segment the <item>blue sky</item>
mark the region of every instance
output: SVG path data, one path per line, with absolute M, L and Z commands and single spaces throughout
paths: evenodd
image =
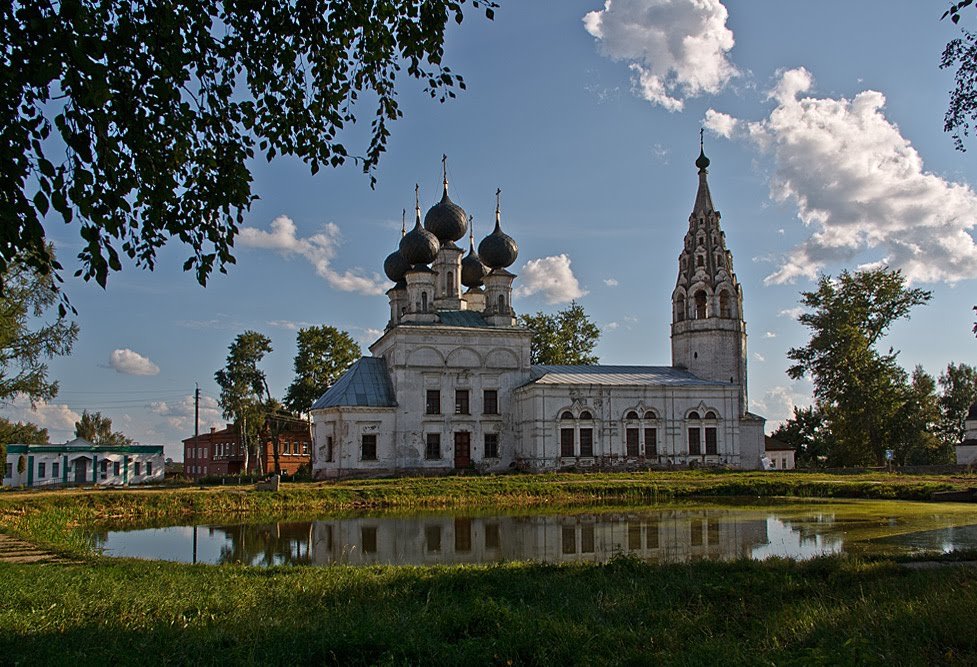
M 285 159 L 254 162 L 256 202 L 237 245 L 237 264 L 202 288 L 180 268 L 188 253 L 176 243 L 162 250 L 154 273 L 130 268 L 111 276 L 107 290 L 70 278 L 65 289 L 79 312 L 80 337 L 71 357 L 51 361 L 51 376 L 61 381 L 61 395 L 32 413 L 22 401 L 0 408 L 3 415 L 47 425 L 54 441 L 66 440 L 81 409 L 100 410 L 139 442 L 165 444 L 169 455 L 180 455 L 179 440 L 193 434 L 191 392 L 198 381 L 205 397 L 201 428 L 220 423 L 214 378 L 236 333 L 253 328 L 271 337 L 275 351 L 264 361 L 273 393 L 282 394 L 291 380 L 296 327 L 326 323 L 348 330 L 366 348 L 385 326 L 388 312 L 381 263 L 398 242 L 402 208 L 412 209 L 415 181 L 425 210 L 440 197 L 440 156 L 447 152 L 451 197 L 474 216 L 477 238 L 490 230 L 497 186 L 502 189 L 503 228 L 519 242 L 516 312 L 556 311 L 574 296 L 604 331 L 597 351 L 603 363 L 669 364 L 669 299 L 697 180 L 698 129 L 705 124 L 711 188 L 743 288 L 749 339 L 751 408 L 774 423 L 810 400 L 810 383 L 788 380 L 786 350 L 808 338 L 791 313 L 816 274 L 887 261 L 933 292 L 933 301 L 896 326 L 887 340 L 907 368 L 919 363 L 935 375 L 950 361 L 977 363 L 971 306 L 977 303 L 976 148 L 961 154 L 941 128 L 952 75 L 937 68 L 944 43 L 960 30 L 940 18 L 944 2 L 720 2 L 716 0 L 616 0 L 609 2 L 504 2 L 491 23 L 471 9 L 463 25 L 449 30 L 445 62 L 465 77 L 469 89 L 442 106 L 405 80 L 400 99 L 406 118 L 397 122 L 374 189 L 355 165 L 312 175 L 302 163 Z M 76 227 L 50 221 L 47 228 L 67 266 L 80 248 Z M 362 152 L 372 108 L 364 104 L 348 145 Z

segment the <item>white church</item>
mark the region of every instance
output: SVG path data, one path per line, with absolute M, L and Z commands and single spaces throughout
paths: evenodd
M 313 470 L 316 478 L 473 470 L 483 472 L 707 466 L 758 469 L 764 452 L 764 418 L 748 412 L 746 331 L 742 307 L 743 297 L 707 183 L 709 160 L 701 151 L 697 161 L 698 189 L 679 261 L 677 282 L 672 294 L 672 363 L 667 366 L 551 366 L 530 364 L 531 331 L 518 326 L 511 302 L 518 245 L 502 229 L 498 201 L 495 229 L 475 247 L 473 236 L 467 253 L 456 244 L 470 229 L 464 210 L 449 198 L 446 174 L 442 199 L 425 214 L 423 226 L 418 202 L 414 229 L 403 234 L 398 249 L 387 257 L 383 269 L 394 285 L 388 292 L 391 317 L 383 335 L 369 347 L 373 356 L 361 358 L 315 403 L 311 411 L 314 425 Z

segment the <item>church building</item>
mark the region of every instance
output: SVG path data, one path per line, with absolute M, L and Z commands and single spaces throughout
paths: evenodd
M 465 211 L 449 198 L 446 169 L 442 199 L 422 216 L 416 192 L 414 228 L 403 232 L 399 247 L 384 260 L 384 271 L 393 284 L 389 291 L 390 319 L 383 335 L 369 347 L 372 356 L 359 359 L 314 405 L 312 466 L 316 478 L 473 470 L 490 473 L 511 470 L 548 471 L 564 469 L 712 466 L 758 469 L 764 452 L 764 419 L 748 411 L 746 326 L 743 317 L 743 296 L 707 182 L 709 160 L 701 150 L 697 160 L 698 188 L 678 264 L 678 278 L 672 294 L 672 362 L 670 366 L 610 365 L 551 366 L 530 364 L 531 331 L 518 326 L 511 299 L 515 275 L 508 270 L 517 261 L 518 244 L 503 231 L 498 191 L 494 230 L 476 246 Z M 457 243 L 469 233 L 468 254 Z

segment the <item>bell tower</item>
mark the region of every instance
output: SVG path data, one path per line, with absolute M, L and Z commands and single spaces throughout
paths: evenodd
M 725 235 L 720 226 L 720 213 L 714 208 L 707 180 L 709 160 L 704 153 L 700 130 L 700 154 L 695 163 L 699 179 L 698 189 L 679 261 L 678 279 L 672 297 L 672 365 L 689 371 L 702 379 L 739 385 L 740 415 L 745 414 L 747 407 L 747 354 L 746 331 L 742 305 L 742 289 L 733 270 L 732 255 L 726 246 Z

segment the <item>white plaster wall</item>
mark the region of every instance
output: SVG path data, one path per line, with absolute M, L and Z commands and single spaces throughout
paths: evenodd
M 75 461 L 84 458 L 88 460 L 88 467 L 85 478 L 85 485 L 122 486 L 124 478 L 122 469 L 125 455 L 129 460 L 128 484 L 137 484 L 163 481 L 165 473 L 165 460 L 162 454 L 147 454 L 143 453 L 125 454 L 95 453 L 74 451 L 67 454 L 68 462 L 68 484 L 75 484 Z M 12 466 L 12 476 L 3 478 L 3 486 L 10 487 L 26 486 L 29 478 L 27 470 L 22 473 L 17 472 L 18 459 L 22 456 L 33 457 L 34 473 L 31 488 L 64 485 L 64 461 L 65 453 L 32 453 L 27 454 L 7 453 L 6 462 Z M 96 481 L 92 482 L 92 456 L 98 456 Z M 101 460 L 109 460 L 108 474 L 104 478 L 101 473 Z M 145 474 L 146 462 L 152 463 L 152 475 Z M 45 464 L 45 477 L 39 477 L 40 462 Z M 141 475 L 134 475 L 136 461 L 140 463 Z M 114 465 L 117 461 L 120 466 L 120 475 L 114 475 Z M 52 475 L 55 462 L 59 467 L 57 476 Z
M 977 465 L 977 445 L 959 445 L 955 447 L 956 453 L 956 462 L 960 465 Z

